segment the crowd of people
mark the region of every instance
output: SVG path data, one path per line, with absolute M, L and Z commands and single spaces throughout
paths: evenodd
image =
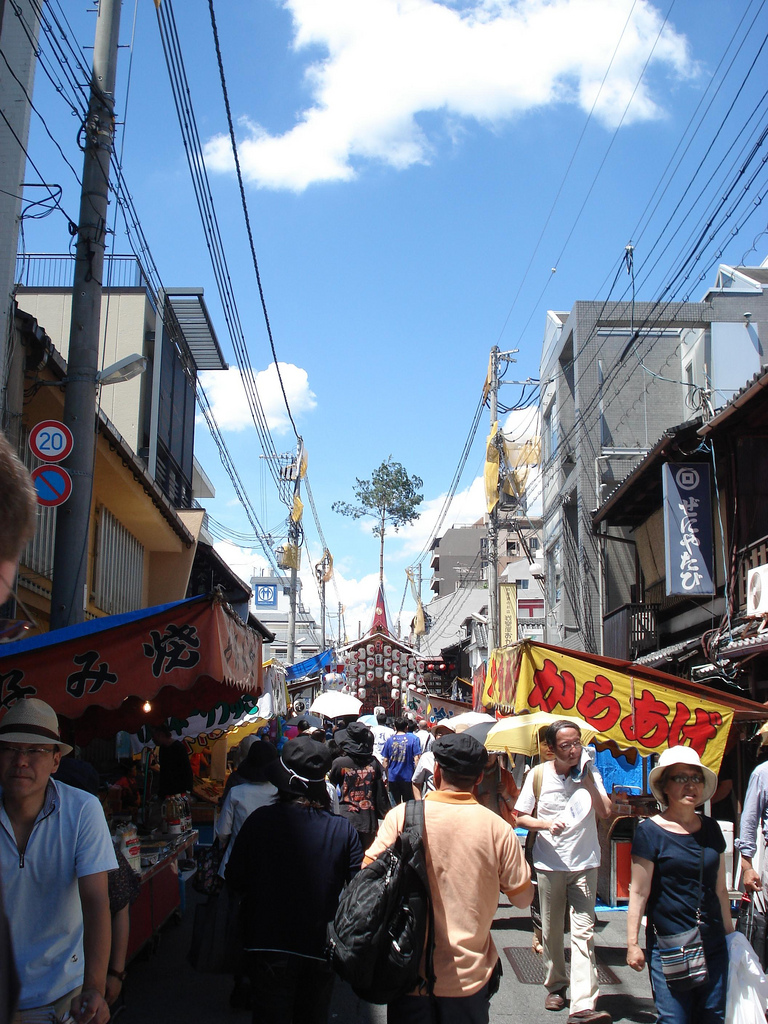
M 612 814 L 612 802 L 572 720 L 556 721 L 545 731 L 541 763 L 529 769 L 520 790 L 507 766 L 472 734 L 456 733 L 448 720 L 433 724 L 404 717 L 389 723 L 382 707 L 376 709 L 376 725 L 351 721 L 331 733 L 303 721 L 279 751 L 266 737 L 250 741 L 227 785 L 216 828 L 222 851 L 220 876 L 240 901 L 238 961 L 232 966 L 241 1003 L 248 998 L 244 977 L 250 976 L 254 1024 L 326 1024 L 334 978 L 326 953 L 326 932 L 346 884 L 390 847 L 404 827 L 407 803 L 423 800 L 425 862 L 434 919 L 434 991 L 409 993 L 388 1004 L 390 1024 L 486 1024 L 502 971 L 491 931 L 500 892 L 517 908 L 529 908 L 538 889 L 546 1011 L 568 1011 L 568 1024 L 610 1024 L 611 1017 L 600 1007 L 594 936 L 599 845 L 597 821 Z M 125 867 L 116 857 L 102 807 L 85 767 L 66 758 L 72 747 L 62 740 L 55 711 L 38 698 L 20 695 L 0 721 L 0 1024 L 105 1024 L 124 977 L 128 922 Z M 665 749 L 648 780 L 660 811 L 638 824 L 632 846 L 632 878 L 627 920 L 627 964 L 638 972 L 648 967 L 659 1024 L 724 1024 L 729 957 L 734 932 L 721 829 L 699 809 L 716 794 L 717 778 L 691 747 Z M 26 471 L 0 435 L 0 604 L 10 594 L 20 550 L 33 533 L 36 499 Z M 768 871 L 761 876 L 753 865 L 760 832 L 768 835 L 768 767 L 767 761 L 750 777 L 738 840 L 747 892 L 768 892 Z M 187 791 L 191 785 L 189 758 L 163 725 L 156 728 L 160 795 Z M 124 765 L 116 782 L 129 807 L 141 802 L 132 767 Z M 566 970 L 563 925 L 570 918 L 571 966 Z M 514 827 L 527 829 L 530 853 L 527 859 Z M 567 816 L 578 794 L 583 813 Z M 645 915 L 645 945 L 640 945 L 640 926 Z
M 254 1022 L 325 1024 L 335 977 L 326 955 L 326 931 L 344 888 L 360 869 L 382 855 L 403 829 L 406 803 L 423 799 L 426 867 L 434 916 L 434 992 L 429 996 L 416 991 L 389 1003 L 389 1022 L 489 1022 L 490 1001 L 499 984 L 501 963 L 490 932 L 501 892 L 513 906 L 526 909 L 539 889 L 545 1011 L 568 1011 L 568 1024 L 610 1024 L 610 1015 L 600 1008 L 594 936 L 597 871 L 600 859 L 597 820 L 610 816 L 613 806 L 577 728 L 568 720 L 552 723 L 542 738 L 547 757 L 527 771 L 520 791 L 503 763 L 469 733 L 455 733 L 448 721 L 435 726 L 398 718 L 376 754 L 376 730 L 359 721 L 345 723 L 330 735 L 308 724 L 279 750 L 265 737 L 253 742 L 229 780 L 216 827 L 223 852 L 219 874 L 239 901 L 238 925 L 243 955 L 233 967 L 240 1007 L 255 993 Z M 56 714 L 46 703 L 30 697 L 17 702 L 0 722 L 0 864 L 7 919 L 0 920 L 0 954 L 4 958 L 1 1023 L 32 1024 L 47 1020 L 105 1023 L 126 964 L 116 961 L 110 884 L 118 868 L 103 811 L 82 771 L 58 778 L 59 767 L 71 748 L 61 740 Z M 699 811 L 715 792 L 718 779 L 690 747 L 672 747 L 664 752 L 648 778 L 660 812 L 638 823 L 632 847 L 632 883 L 627 919 L 627 964 L 638 972 L 647 966 L 660 1024 L 723 1024 L 733 915 L 725 880 L 724 839 L 716 822 Z M 764 883 L 752 866 L 758 830 L 768 825 L 768 768 L 760 767 L 749 782 L 741 838 L 747 890 L 760 891 Z M 664 960 L 669 945 L 694 930 L 699 944 L 703 977 L 682 986 Z M 589 808 L 574 824 L 565 810 L 580 791 Z M 514 824 L 533 838 L 529 867 Z M 565 920 L 570 920 L 571 971 L 565 966 Z M 644 947 L 639 944 L 642 916 L 647 918 Z

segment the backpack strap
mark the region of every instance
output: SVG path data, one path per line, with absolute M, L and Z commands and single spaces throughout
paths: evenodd
M 434 966 L 435 932 L 434 912 L 428 878 L 426 872 L 426 854 L 424 854 L 424 870 L 419 875 L 424 886 L 427 896 L 429 920 L 425 954 L 426 991 L 428 996 L 433 1002 L 433 1016 L 437 1009 L 434 1000 L 434 991 L 435 977 Z M 403 830 L 407 830 L 423 844 L 425 829 L 425 818 L 424 801 L 414 799 L 406 802 Z
M 533 788 L 535 800 L 535 805 L 533 811 L 533 816 L 536 816 L 535 812 L 537 811 L 543 782 L 543 774 L 545 766 L 545 762 L 540 762 L 532 769 L 533 777 Z

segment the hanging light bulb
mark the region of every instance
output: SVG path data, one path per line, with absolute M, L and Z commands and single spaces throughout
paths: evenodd
M 151 704 L 148 700 L 143 703 L 142 710 L 145 712 L 143 713 L 147 713 L 151 712 L 152 708 Z

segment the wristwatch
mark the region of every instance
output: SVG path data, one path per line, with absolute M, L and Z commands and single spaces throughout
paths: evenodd
M 107 970 L 107 974 L 118 979 L 121 983 L 124 982 L 127 975 L 127 970 L 119 971 L 115 969 L 110 966 Z

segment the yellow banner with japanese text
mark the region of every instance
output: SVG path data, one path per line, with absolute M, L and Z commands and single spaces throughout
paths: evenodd
M 540 711 L 581 717 L 600 732 L 597 742 L 613 742 L 620 748 L 637 750 L 644 756 L 662 751 L 670 746 L 687 745 L 698 751 L 703 763 L 715 771 L 719 769 L 733 717 L 733 708 L 643 677 L 589 662 L 588 657 L 577 657 L 530 643 L 522 643 L 511 649 L 494 651 L 489 660 L 483 697 L 483 705 L 509 712 Z

